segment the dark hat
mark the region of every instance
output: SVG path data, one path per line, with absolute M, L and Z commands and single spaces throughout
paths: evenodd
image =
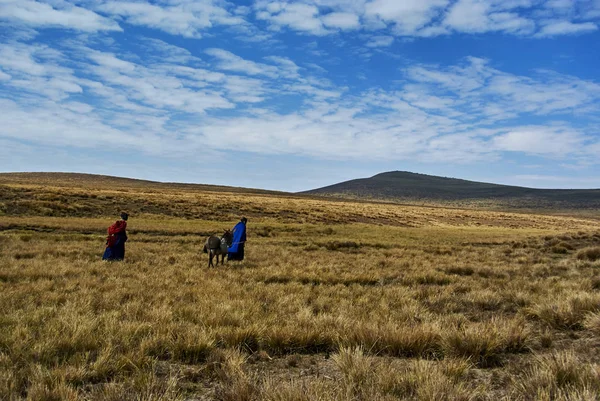
M 127 221 L 128 219 L 128 214 L 124 212 L 123 211 L 120 215 L 121 219 Z
M 242 217 L 241 220 L 242 222 L 246 223 L 247 222 L 247 218 L 246 217 Z

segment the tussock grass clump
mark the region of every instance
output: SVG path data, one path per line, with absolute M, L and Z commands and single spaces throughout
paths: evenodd
M 260 399 L 266 401 L 328 401 L 343 400 L 338 389 L 335 386 L 331 379 L 299 379 L 287 381 L 283 381 L 271 378 L 267 378 L 264 382 L 261 387 Z
M 502 356 L 507 353 L 520 353 L 528 350 L 529 332 L 521 320 L 513 320 L 509 321 L 498 319 L 494 319 L 488 322 L 457 328 L 444 335 L 442 343 L 444 354 L 449 356 L 468 359 L 480 367 L 491 367 L 500 365 L 502 361 Z
M 472 267 L 468 267 L 454 266 L 455 267 L 450 267 L 444 270 L 447 274 L 463 276 L 469 276 L 474 275 L 475 271 Z
M 78 400 L 78 394 L 75 388 L 69 385 L 59 376 L 54 375 L 53 372 L 43 367 L 38 365 L 31 373 L 30 379 L 32 384 L 27 391 L 27 399 L 35 401 L 74 401 Z
M 516 383 L 517 393 L 520 399 L 529 400 L 596 400 L 600 390 L 600 378 L 596 367 L 582 361 L 571 351 L 555 352 L 548 356 L 537 357 L 535 362 Z
M 375 396 L 374 391 L 376 379 L 375 372 L 375 362 L 373 358 L 364 354 L 362 348 L 358 347 L 352 348 L 342 347 L 339 352 L 332 356 L 333 361 L 336 363 L 342 374 L 342 384 L 346 399 L 367 400 Z
M 448 375 L 443 365 L 441 367 L 429 361 L 419 360 L 404 372 L 402 372 L 400 377 L 396 376 L 394 384 L 392 388 L 391 394 L 402 399 L 415 399 L 427 401 L 468 401 L 481 398 L 481 391 L 476 387 L 456 379 L 456 376 Z
M 255 327 L 228 327 L 222 329 L 218 335 L 218 344 L 225 347 L 238 348 L 250 353 L 257 352 L 260 348 L 260 342 L 262 337 L 262 330 Z
M 570 251 L 574 250 L 575 248 L 571 243 L 563 241 L 562 241 L 556 246 L 564 248 Z
M 286 327 L 270 330 L 262 344 L 265 349 L 274 354 L 280 355 L 298 353 L 298 354 L 315 353 L 326 353 L 334 351 L 337 347 L 338 342 L 336 333 L 333 333 L 327 330 L 311 330 L 289 327 Z
M 432 325 L 394 325 L 390 324 L 381 326 L 377 325 L 362 324 L 353 328 L 340 339 L 340 343 L 348 347 L 353 346 L 359 346 L 373 354 L 400 357 L 422 357 L 420 358 L 432 357 L 441 355 L 441 336 L 439 327 Z
M 584 325 L 585 329 L 589 330 L 597 336 L 600 336 L 600 313 L 596 312 L 598 313 L 591 313 L 587 315 L 584 321 Z
M 200 330 L 196 327 L 185 330 L 174 332 L 168 344 L 168 351 L 172 356 L 175 361 L 179 361 L 185 363 L 195 364 L 203 362 L 207 359 L 214 347 L 215 341 L 212 335 Z
M 215 352 L 213 358 L 210 362 L 216 366 L 214 368 L 219 382 L 216 388 L 215 399 L 222 401 L 249 401 L 257 399 L 259 389 L 247 373 L 244 368 L 247 356 L 235 349 L 228 349 Z
M 590 248 L 585 248 L 578 251 L 576 255 L 578 260 L 582 260 L 595 261 L 600 259 L 600 247 L 588 247 Z
M 568 248 L 559 244 L 560 245 L 556 245 L 551 248 L 552 252 L 556 254 L 567 254 L 569 250 Z
M 115 401 L 131 400 L 142 401 L 183 401 L 187 399 L 185 395 L 180 389 L 179 377 L 172 375 L 159 375 L 155 368 L 149 371 L 141 371 L 136 373 L 123 382 L 111 382 L 92 387 L 86 397 L 92 400 Z
M 600 311 L 600 294 L 582 294 L 569 297 L 565 299 L 554 302 L 542 303 L 526 309 L 525 312 L 528 316 L 542 321 L 549 326 L 558 329 L 564 329 L 579 330 L 583 328 L 583 322 L 587 313 Z
M 480 390 L 473 386 L 468 386 L 461 382 L 463 376 L 470 367 L 469 362 L 455 360 L 445 361 L 438 364 L 432 361 L 420 360 L 400 366 L 392 361 L 379 359 L 366 355 L 361 347 L 356 348 L 341 348 L 339 352 L 332 357 L 342 373 L 342 397 L 336 399 L 349 400 L 374 400 L 415 399 L 429 401 L 471 400 L 477 398 Z
M 426 274 L 428 275 L 418 276 L 414 278 L 414 283 L 422 285 L 431 285 L 444 286 L 450 284 L 451 280 L 447 277 L 437 274 Z
M 360 244 L 354 241 L 331 241 L 324 244 L 322 245 L 328 250 L 333 251 L 354 250 L 358 250 L 361 246 Z

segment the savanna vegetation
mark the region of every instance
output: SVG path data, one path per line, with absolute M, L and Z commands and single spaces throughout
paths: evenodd
M 600 396 L 600 231 L 598 221 L 589 217 L 545 215 L 329 200 L 274 193 L 69 176 L 0 175 L 0 400 L 490 400 L 598 400 Z M 249 218 L 246 260 L 209 270 L 201 250 L 205 237 L 231 227 L 243 215 Z M 101 262 L 106 229 L 123 209 L 130 213 L 126 261 L 119 263 Z

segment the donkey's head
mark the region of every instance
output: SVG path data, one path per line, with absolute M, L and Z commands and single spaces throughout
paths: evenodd
M 227 229 L 228 230 L 225 230 L 223 235 L 222 236 L 223 240 L 224 238 L 228 246 L 231 246 L 233 242 L 233 234 L 231 230 Z

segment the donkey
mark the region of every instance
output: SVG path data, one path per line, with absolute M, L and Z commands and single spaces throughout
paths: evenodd
M 229 230 L 225 230 L 224 234 L 220 238 L 214 235 L 209 237 L 206 241 L 202 251 L 209 254 L 209 258 L 208 267 L 216 267 L 213 263 L 213 257 L 216 256 L 217 260 L 217 266 L 219 263 L 219 255 L 222 255 L 221 264 L 223 265 L 225 260 L 225 256 L 228 252 L 228 247 L 232 245 L 233 239 L 233 233 Z

